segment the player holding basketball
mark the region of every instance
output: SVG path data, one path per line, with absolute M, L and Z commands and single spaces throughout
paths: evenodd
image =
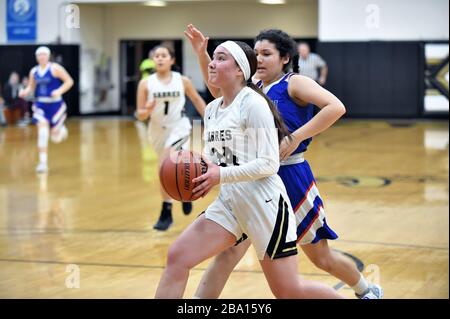
M 193 86 L 191 81 L 186 77 L 177 72 L 170 71 L 175 62 L 175 56 L 170 48 L 163 46 L 159 46 L 155 49 L 153 58 L 156 65 L 156 72 L 148 77 L 140 81 L 137 92 L 137 110 L 136 115 L 139 120 L 143 121 L 150 118 L 150 123 L 148 129 L 148 136 L 153 147 L 160 159 L 160 164 L 163 159 L 168 156 L 171 150 L 179 150 L 184 148 L 188 145 L 192 126 L 188 118 L 185 114 L 184 108 L 186 100 L 185 95 L 189 97 L 199 113 L 203 116 L 204 110 L 206 105 L 204 101 Z M 160 189 L 163 200 L 161 212 L 158 222 L 154 225 L 154 229 L 164 231 L 168 229 L 173 222 L 172 213 L 172 200 L 160 185 Z M 188 215 L 192 210 L 192 204 L 189 202 L 183 202 L 183 212 Z
M 48 145 L 49 135 L 53 143 L 60 143 L 68 137 L 68 130 L 64 124 L 66 117 L 66 105 L 61 96 L 68 91 L 73 85 L 73 79 L 62 66 L 56 63 L 50 63 L 50 57 L 51 53 L 49 47 L 41 46 L 35 52 L 38 65 L 31 69 L 29 76 L 29 83 L 27 87 L 19 92 L 19 96 L 23 98 L 33 93 L 36 99 L 33 108 L 33 122 L 37 123 L 38 133 L 39 164 L 36 168 L 37 173 L 46 173 L 48 170 Z
M 286 33 L 279 30 L 265 30 L 256 37 L 255 50 L 257 56 L 258 68 L 255 76 L 260 80 L 258 84 L 272 101 L 276 101 L 278 109 L 293 137 L 293 140 L 284 140 L 280 148 L 281 167 L 278 173 L 285 185 L 296 217 L 297 229 L 297 242 L 311 261 L 319 268 L 333 275 L 352 287 L 357 297 L 365 299 L 382 299 L 383 292 L 380 286 L 368 283 L 352 262 L 328 247 L 328 239 L 335 239 L 339 236 L 327 225 L 321 198 L 310 167 L 304 156 L 312 137 L 327 129 L 345 113 L 345 107 L 334 95 L 306 77 L 289 73 L 296 44 Z M 250 245 L 247 240 L 215 258 L 203 276 L 196 294 L 200 298 L 218 298 L 230 274 Z M 205 77 L 206 66 L 210 60 L 207 50 L 208 39 L 192 25 L 188 25 L 186 34 L 199 58 L 203 73 Z M 217 88 L 208 85 L 214 96 L 221 95 Z M 321 109 L 319 113 L 313 117 L 313 104 Z
M 190 270 L 203 261 L 225 250 L 247 236 L 251 239 L 270 288 L 277 298 L 341 298 L 332 288 L 313 281 L 300 280 L 297 275 L 297 253 L 294 215 L 281 179 L 276 173 L 279 167 L 279 142 L 288 133 L 275 107 L 251 81 L 251 76 L 256 73 L 257 63 L 256 56 L 252 48 L 242 42 L 227 41 L 216 48 L 213 59 L 209 65 L 209 84 L 221 90 L 223 97 L 216 99 L 207 106 L 204 117 L 205 125 L 205 153 L 214 164 L 210 162 L 206 173 L 192 181 L 199 184 L 193 191 L 196 197 L 207 195 L 212 187 L 220 183 L 221 187 L 218 197 L 193 223 L 186 228 L 170 247 L 167 259 L 167 265 L 157 288 L 156 298 L 182 298 L 188 279 Z

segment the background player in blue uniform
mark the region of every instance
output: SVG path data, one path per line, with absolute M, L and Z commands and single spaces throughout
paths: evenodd
M 38 64 L 29 72 L 29 85 L 18 94 L 22 97 L 24 97 L 34 93 L 35 101 L 33 108 L 33 122 L 37 124 L 38 130 L 39 163 L 35 170 L 39 173 L 46 173 L 48 170 L 48 157 L 47 153 L 49 136 L 54 143 L 60 143 L 68 137 L 68 131 L 64 124 L 66 117 L 66 105 L 61 96 L 68 91 L 73 85 L 73 80 L 64 68 L 60 64 L 50 62 L 50 57 L 51 53 L 48 47 L 41 46 L 36 51 L 36 57 Z
M 309 258 L 317 267 L 340 279 L 354 289 L 357 298 L 374 299 L 381 298 L 383 293 L 380 286 L 368 283 L 352 262 L 330 248 L 327 240 L 338 238 L 333 230 L 327 225 L 322 202 L 311 169 L 304 156 L 312 137 L 326 130 L 345 113 L 345 108 L 339 99 L 312 80 L 306 77 L 290 73 L 296 43 L 285 33 L 280 30 L 265 30 L 256 37 L 255 50 L 258 61 L 258 68 L 255 76 L 261 81 L 257 83 L 276 105 L 288 128 L 292 134 L 293 140 L 286 139 L 280 146 L 281 167 L 278 173 L 285 185 L 296 217 L 298 243 Z M 231 272 L 245 253 L 250 244 L 248 240 L 217 256 L 204 274 L 196 294 L 200 298 L 218 298 Z M 206 50 L 208 38 L 190 24 L 185 32 L 199 58 L 203 74 L 210 58 Z M 217 97 L 221 94 L 216 88 L 208 86 L 212 94 Z M 321 110 L 313 117 L 313 105 L 317 105 Z

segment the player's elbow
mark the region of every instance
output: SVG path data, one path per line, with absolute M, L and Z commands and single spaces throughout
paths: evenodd
M 70 77 L 66 82 L 68 89 L 72 88 L 74 84 L 74 80 Z
M 269 176 L 277 174 L 280 165 L 278 160 L 274 158 L 269 158 L 264 161 L 263 165 L 261 165 L 260 174 L 261 172 L 261 177 L 269 177 Z
M 270 165 L 272 174 L 271 175 L 277 174 L 279 170 L 280 164 L 279 159 L 278 159 L 271 161 L 271 164 Z
M 342 117 L 346 112 L 346 109 L 342 102 L 340 102 L 335 105 L 335 111 L 338 118 Z

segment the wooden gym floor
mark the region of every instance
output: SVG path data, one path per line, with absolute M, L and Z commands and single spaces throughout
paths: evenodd
M 155 153 L 139 141 L 137 128 L 132 120 L 108 119 L 73 119 L 68 121 L 69 139 L 61 145 L 50 145 L 49 162 L 49 175 L 37 176 L 34 172 L 37 159 L 35 127 L 0 129 L 0 298 L 153 298 L 163 268 L 168 247 L 180 232 L 214 199 L 215 193 L 195 203 L 192 215 L 184 216 L 178 203 L 174 205 L 175 224 L 165 233 L 151 229 L 159 214 L 160 206 Z M 340 239 L 330 244 L 333 248 L 351 256 L 371 281 L 379 280 L 384 288 L 386 298 L 449 298 L 449 171 L 448 122 L 433 122 L 389 123 L 382 121 L 342 121 L 314 140 L 307 157 L 318 180 L 318 186 L 324 199 L 328 222 L 340 234 Z M 251 248 L 231 276 L 221 298 L 273 298 Z M 352 291 L 337 279 L 317 269 L 300 252 L 299 257 L 299 273 L 306 278 L 318 280 L 334 287 L 347 297 L 354 298 Z M 191 298 L 207 262 L 192 270 L 185 297 Z

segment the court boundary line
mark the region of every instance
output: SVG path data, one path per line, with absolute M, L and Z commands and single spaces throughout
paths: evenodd
M 0 227 L 0 231 L 10 231 L 16 233 L 0 233 L 0 236 L 9 236 L 32 235 L 58 235 L 65 234 L 104 233 L 123 233 L 146 234 L 153 234 L 153 229 L 144 229 L 140 230 L 134 229 L 68 229 L 46 228 L 14 228 Z M 337 242 L 347 243 L 364 244 L 376 245 L 392 247 L 401 247 L 415 249 L 424 249 L 448 251 L 449 247 L 430 246 L 398 243 L 392 243 L 373 241 L 354 240 L 342 239 L 338 239 Z
M 19 263 L 28 263 L 49 264 L 64 265 L 68 265 L 72 264 L 80 266 L 106 267 L 127 268 L 157 269 L 165 269 L 165 266 L 146 265 L 120 264 L 97 263 L 81 262 L 66 262 L 54 260 L 38 260 L 22 259 L 0 258 L 0 262 Z M 263 270 L 253 270 L 237 269 L 232 272 L 240 273 L 244 273 L 263 274 Z M 300 272 L 298 273 L 304 276 L 308 276 L 325 277 L 329 276 L 334 277 L 329 274 L 309 273 L 304 273 Z M 208 268 L 201 268 L 195 267 L 190 270 L 200 271 L 204 271 Z

